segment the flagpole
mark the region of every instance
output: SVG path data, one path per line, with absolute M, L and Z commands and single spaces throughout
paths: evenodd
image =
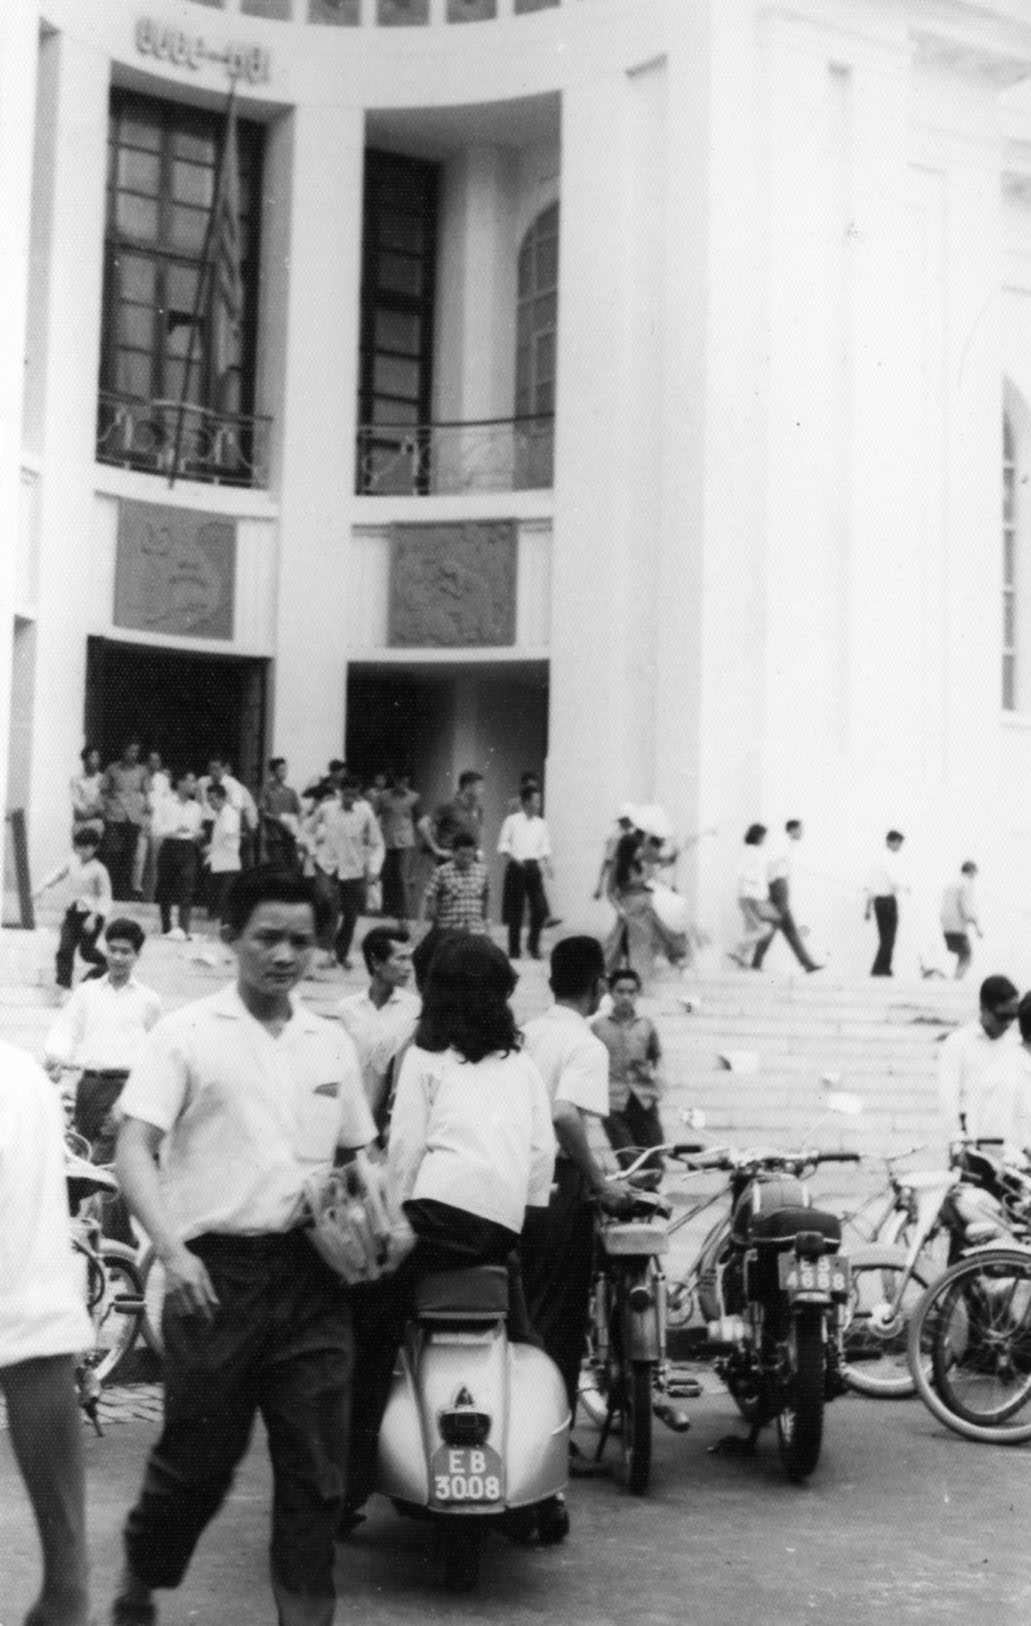
M 221 204 L 221 196 L 225 165 L 229 146 L 230 121 L 235 112 L 236 75 L 232 75 L 226 107 L 226 124 L 215 172 L 213 194 L 207 222 L 191 320 L 182 387 L 176 413 L 176 424 L 171 465 L 169 472 L 169 489 L 173 488 L 179 471 L 186 400 L 190 385 L 201 313 L 214 269 L 212 253 L 215 225 Z

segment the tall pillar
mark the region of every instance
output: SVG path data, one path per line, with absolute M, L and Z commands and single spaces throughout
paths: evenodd
M 277 422 L 276 480 L 281 503 L 272 749 L 291 758 L 299 778 L 325 765 L 327 758 L 344 754 L 346 666 L 344 634 L 352 506 L 354 501 L 364 143 L 364 122 L 361 110 L 311 105 L 284 117 L 269 138 L 266 193 L 274 201 L 266 231 L 268 382 L 267 395 Z
M 461 421 L 511 417 L 514 404 L 516 268 L 511 239 L 517 174 L 515 156 L 504 147 L 476 146 L 455 155 L 444 166 L 441 211 L 437 354 L 440 359 L 435 417 Z
M 20 485 L 25 345 L 32 182 L 32 161 L 38 26 L 35 6 L 24 0 L 10 0 L 0 10 L 0 195 L 4 200 L 4 226 L 0 241 L 0 308 L 4 313 L 6 341 L 0 349 L 0 535 L 8 540 L 0 553 L 0 807 L 6 807 L 11 691 L 12 640 L 15 608 L 17 548 L 12 540 L 19 536 Z M 6 842 L 0 852 L 0 887 L 2 891 L 2 865 Z
M 54 864 L 68 845 L 67 786 L 83 744 L 85 672 L 84 606 L 93 624 L 107 625 L 111 620 L 113 584 L 98 568 L 91 532 L 102 291 L 109 70 L 106 56 L 67 34 L 46 37 L 40 51 L 26 423 L 26 444 L 41 457 L 39 601 L 48 608 L 38 625 L 34 739 L 30 778 L 32 865 L 36 874 Z

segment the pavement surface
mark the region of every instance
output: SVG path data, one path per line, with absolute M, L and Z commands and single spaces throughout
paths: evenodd
M 545 1619 L 575 1626 L 669 1626 L 701 1621 L 710 1626 L 793 1626 L 806 1620 L 861 1626 L 880 1619 L 950 1626 L 991 1619 L 998 1626 L 1024 1626 L 1031 1612 L 1031 1558 L 1028 1551 L 1029 1449 L 976 1446 L 944 1431 L 916 1399 L 889 1404 L 847 1395 L 828 1409 L 823 1459 L 810 1482 L 798 1487 L 785 1480 L 770 1430 L 753 1459 L 709 1453 L 708 1447 L 742 1428 L 723 1388 L 705 1371 L 705 1394 L 686 1405 L 694 1421 L 691 1433 L 675 1437 L 657 1424 L 651 1494 L 631 1498 L 615 1479 L 574 1481 L 569 1491 L 573 1531 L 562 1548 L 524 1550 L 493 1534 L 485 1544 L 479 1588 L 460 1597 L 443 1590 L 427 1525 L 399 1517 L 387 1503 L 375 1498 L 366 1524 L 338 1551 L 338 1622 L 378 1626 L 489 1620 L 501 1626 L 536 1626 Z M 207 1532 L 181 1589 L 160 1595 L 161 1626 L 272 1626 L 274 1615 L 265 1568 L 270 1481 L 261 1427 L 229 1500 Z M 145 1454 L 159 1427 L 156 1416 L 132 1415 L 154 1405 L 154 1386 L 113 1391 L 104 1438 L 85 1435 L 97 1623 L 104 1623 L 119 1559 L 121 1523 L 137 1490 Z M 35 1534 L 5 1436 L 0 1437 L 0 1626 L 18 1626 L 34 1594 L 38 1562 Z M 589 1451 L 595 1436 L 585 1427 L 577 1436 Z

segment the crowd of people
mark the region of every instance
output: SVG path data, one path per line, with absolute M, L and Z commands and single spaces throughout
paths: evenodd
M 595 1209 L 623 1210 L 630 1196 L 599 1164 L 586 1125 L 599 1119 L 614 1147 L 660 1143 L 661 1047 L 653 1024 L 635 1011 L 639 977 L 625 968 L 608 977 L 602 943 L 584 935 L 561 938 L 550 954 L 551 1007 L 519 1029 L 510 1006 L 516 978 L 509 957 L 483 932 L 437 928 L 414 945 L 405 925 L 375 925 L 362 940 L 369 985 L 340 1003 L 335 1020 L 313 1015 L 294 996 L 326 925 L 325 895 L 297 867 L 262 864 L 237 873 L 222 900 L 222 932 L 236 963 L 232 985 L 167 1015 L 135 975 L 143 929 L 125 918 L 106 926 L 107 972 L 84 981 L 57 1015 L 45 1045 L 52 1077 L 80 1067 L 74 1120 L 92 1134 L 97 1158 L 113 1154 L 127 1206 L 165 1265 L 165 1415 L 125 1529 L 125 1559 L 110 1617 L 115 1626 L 153 1626 L 157 1591 L 181 1584 L 197 1541 L 222 1504 L 259 1411 L 267 1424 L 274 1479 L 270 1571 L 280 1626 L 328 1626 L 333 1617 L 333 1544 L 355 1526 L 372 1487 L 376 1432 L 414 1280 L 424 1270 L 481 1261 L 510 1267 L 510 1333 L 541 1344 L 562 1374 L 572 1410 L 585 1342 Z M 298 1219 L 308 1176 L 362 1150 L 382 1159 L 418 1241 L 410 1263 L 377 1289 L 349 1294 L 311 1246 Z M 87 1338 L 68 1265 L 66 1233 L 52 1213 L 30 1253 L 47 1297 L 24 1305 L 25 1333 L 17 1345 L 0 1343 L 0 1380 L 17 1417 L 20 1394 L 43 1391 L 60 1413 L 55 1440 L 74 1426 L 74 1388 L 59 1389 L 72 1355 Z M 45 1583 L 32 1626 L 86 1626 L 88 1614 L 81 1461 L 73 1450 L 51 1460 L 49 1438 L 24 1474 L 42 1535 Z M 23 1114 L 53 1201 L 61 1131 L 54 1087 L 20 1056 L 3 1107 L 13 1117 Z M 5 1180 L 0 1190 L 14 1248 L 25 1219 L 11 1210 Z M 48 1512 L 59 1498 L 65 1511 L 55 1527 Z

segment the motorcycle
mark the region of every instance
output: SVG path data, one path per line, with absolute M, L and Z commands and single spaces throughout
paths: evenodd
M 709 1357 L 750 1427 L 749 1436 L 721 1440 L 719 1449 L 751 1454 L 763 1426 L 775 1420 L 781 1459 L 789 1475 L 799 1481 L 814 1471 L 821 1451 L 825 1403 L 844 1391 L 841 1363 L 842 1311 L 849 1295 L 849 1262 L 841 1252 L 841 1223 L 834 1214 L 814 1207 L 804 1178 L 823 1163 L 858 1161 L 856 1152 L 779 1151 L 718 1149 L 685 1159 L 693 1169 L 722 1170 L 730 1175 L 731 1211 L 729 1227 L 718 1225 L 705 1241 L 697 1265 L 698 1303 L 707 1324 L 699 1352 Z
M 565 1387 L 557 1367 L 539 1348 L 509 1341 L 507 1329 L 509 1278 L 504 1267 L 479 1266 L 424 1275 L 416 1284 L 414 1310 L 407 1327 L 379 1437 L 377 1488 L 402 1512 L 435 1519 L 442 1540 L 445 1584 L 453 1591 L 471 1590 L 479 1578 L 481 1540 L 488 1526 L 499 1527 L 520 1540 L 535 1529 L 542 1542 L 561 1540 L 569 1526 L 562 1495 L 568 1479 L 570 1416 Z

